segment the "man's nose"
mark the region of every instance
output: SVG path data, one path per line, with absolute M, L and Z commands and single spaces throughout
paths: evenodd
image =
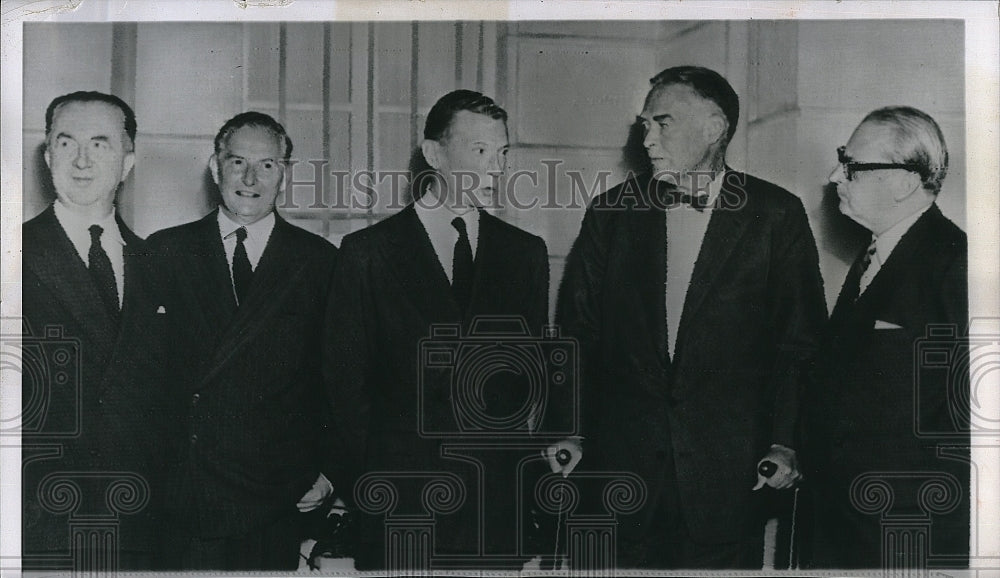
M 843 166 L 842 164 L 837 164 L 832 171 L 828 177 L 829 182 L 836 184 L 842 183 L 846 181 L 846 177 Z
M 642 142 L 643 147 L 648 150 L 654 145 L 656 141 L 653 137 L 653 130 L 646 130 L 643 135 Z
M 74 166 L 81 169 L 89 167 L 91 163 L 90 161 L 88 148 L 85 146 L 80 146 L 77 151 L 77 154 L 74 160 Z
M 247 165 L 243 172 L 242 181 L 244 185 L 249 186 L 253 186 L 257 182 L 256 173 L 256 169 L 251 165 Z
M 497 152 L 497 154 L 490 157 L 487 168 L 487 171 L 492 173 L 494 172 L 498 173 L 504 171 L 504 161 L 501 154 Z

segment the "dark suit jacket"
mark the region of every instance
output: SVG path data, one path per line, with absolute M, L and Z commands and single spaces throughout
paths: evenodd
M 293 511 L 298 500 L 311 486 L 326 461 L 333 459 L 325 442 L 327 421 L 322 399 L 319 356 L 323 313 L 337 250 L 326 241 L 278 218 L 257 267 L 246 303 L 237 308 L 230 273 L 218 227 L 216 211 L 200 220 L 153 234 L 148 243 L 158 262 L 159 300 L 166 312 L 158 318 L 170 340 L 171 392 L 178 418 L 172 440 L 179 443 L 176 467 L 171 470 L 171 492 L 168 505 L 193 534 L 208 538 L 246 533 Z
M 65 552 L 70 548 L 69 518 L 115 514 L 120 521 L 118 536 L 120 551 L 151 551 L 159 497 L 160 438 L 164 406 L 154 360 L 158 357 L 154 341 L 149 338 L 149 323 L 154 311 L 148 292 L 149 263 L 145 255 L 145 244 L 118 220 L 124 242 L 125 280 L 120 324 L 115 324 L 104 307 L 86 266 L 50 208 L 23 225 L 22 238 L 24 339 L 23 422 L 22 535 L 26 568 L 36 565 L 31 554 Z M 78 505 L 58 515 L 46 511 L 58 505 L 59 486 L 49 485 L 66 480 L 80 490 Z M 132 513 L 124 494 L 109 491 L 117 481 L 136 491 L 138 512 Z
M 638 536 L 648 528 L 665 482 L 671 477 L 677 485 L 685 521 L 693 540 L 710 543 L 736 541 L 746 520 L 756 477 L 755 465 L 773 443 L 793 446 L 803 372 L 815 349 L 826 314 L 816 248 L 801 202 L 787 191 L 749 175 L 728 171 L 696 262 L 680 321 L 674 358 L 668 358 L 665 315 L 665 214 L 647 175 L 632 179 L 599 196 L 585 214 L 581 231 L 570 252 L 559 295 L 556 321 L 566 335 L 579 339 L 583 369 L 584 460 L 580 469 L 634 472 L 646 482 L 647 502 L 636 514 L 619 518 L 622 536 Z M 675 468 L 666 467 L 671 451 Z
M 355 483 L 365 472 L 456 472 L 468 487 L 466 503 L 458 513 L 438 517 L 435 539 L 439 548 L 475 552 L 475 542 L 480 536 L 477 519 L 471 516 L 480 500 L 474 491 L 483 484 L 472 470 L 457 459 L 442 459 L 442 443 L 456 443 L 462 436 L 426 437 L 420 431 L 460 432 L 452 393 L 449 368 L 427 368 L 420 356 L 420 341 L 431 336 L 432 324 L 455 324 L 467 331 L 469 322 L 479 314 L 523 317 L 532 336 L 538 336 L 547 320 L 548 266 L 544 241 L 481 211 L 473 290 L 469 310 L 463 314 L 453 297 L 451 286 L 412 204 L 399 213 L 344 238 L 326 323 L 325 376 L 343 450 L 338 453 L 337 488 L 346 488 L 347 497 L 354 498 Z M 380 520 L 369 520 L 363 529 L 366 547 L 361 566 L 381 564 L 380 539 L 385 530 Z M 486 392 L 487 404 L 498 402 L 503 409 L 511 406 L 503 387 Z M 420 495 L 404 495 L 396 514 L 420 509 Z M 511 511 L 496 512 L 496 503 L 485 514 L 513 520 Z M 507 495 L 513 496 L 514 488 L 503 488 Z M 458 336 L 441 340 L 458 343 Z M 418 388 L 423 387 L 422 403 Z
M 952 515 L 934 516 L 930 542 L 932 553 L 968 555 L 968 501 L 969 465 L 962 460 L 936 456 L 936 444 L 968 445 L 968 377 L 958 354 L 967 349 L 968 313 L 967 235 L 941 214 L 934 204 L 909 228 L 866 290 L 856 301 L 860 268 L 852 266 L 828 326 L 809 398 L 809 410 L 805 424 L 809 450 L 804 457 L 808 476 L 819 491 L 820 504 L 817 564 L 830 567 L 882 567 L 880 515 L 862 513 L 850 503 L 850 486 L 857 476 L 871 472 L 920 472 L 955 476 L 961 488 L 961 501 Z M 917 487 L 929 478 L 915 474 L 912 479 L 891 479 L 896 501 L 888 516 L 918 512 Z M 925 362 L 921 350 L 941 352 L 949 352 L 947 367 L 958 371 L 944 372 Z M 928 338 L 928 329 L 934 324 L 947 326 L 945 333 Z M 875 329 L 876 320 L 896 325 L 900 328 Z

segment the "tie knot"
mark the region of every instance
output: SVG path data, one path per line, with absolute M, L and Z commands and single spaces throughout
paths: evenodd
M 103 233 L 103 228 L 99 225 L 90 225 L 89 230 L 91 237 L 92 243 L 100 243 L 100 239 Z
M 245 227 L 239 227 L 235 232 L 236 237 L 238 243 L 243 243 L 246 239 L 248 235 L 247 231 Z
M 455 217 L 451 222 L 452 226 L 458 231 L 460 237 L 467 236 L 467 230 L 465 221 L 460 217 Z

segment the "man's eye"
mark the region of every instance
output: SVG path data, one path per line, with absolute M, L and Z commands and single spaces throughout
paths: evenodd
M 265 170 L 272 170 L 274 167 L 276 165 L 272 162 L 266 162 L 262 163 L 262 168 Z
M 101 141 L 92 141 L 92 147 L 94 150 L 103 151 L 108 149 L 108 143 Z

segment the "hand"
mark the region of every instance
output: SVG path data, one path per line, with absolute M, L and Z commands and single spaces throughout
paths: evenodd
M 333 492 L 333 487 L 330 481 L 321 473 L 320 473 L 311 489 L 302 497 L 296 505 L 300 512 L 308 512 L 314 510 L 324 503 Z
M 582 458 L 582 438 L 578 437 L 570 437 L 549 446 L 543 453 L 548 461 L 550 468 L 553 473 L 561 473 L 564 478 L 568 476 L 575 468 Z M 570 460 L 565 464 L 560 464 L 556 456 L 563 450 L 569 452 Z
M 751 490 L 756 491 L 762 488 L 765 484 L 775 489 L 786 489 L 792 487 L 802 476 L 797 467 L 796 453 L 793 449 L 777 444 L 773 444 L 769 452 L 757 463 L 758 470 L 763 462 L 770 461 L 777 465 L 777 470 L 769 477 L 765 477 L 758 472 L 757 484 Z

